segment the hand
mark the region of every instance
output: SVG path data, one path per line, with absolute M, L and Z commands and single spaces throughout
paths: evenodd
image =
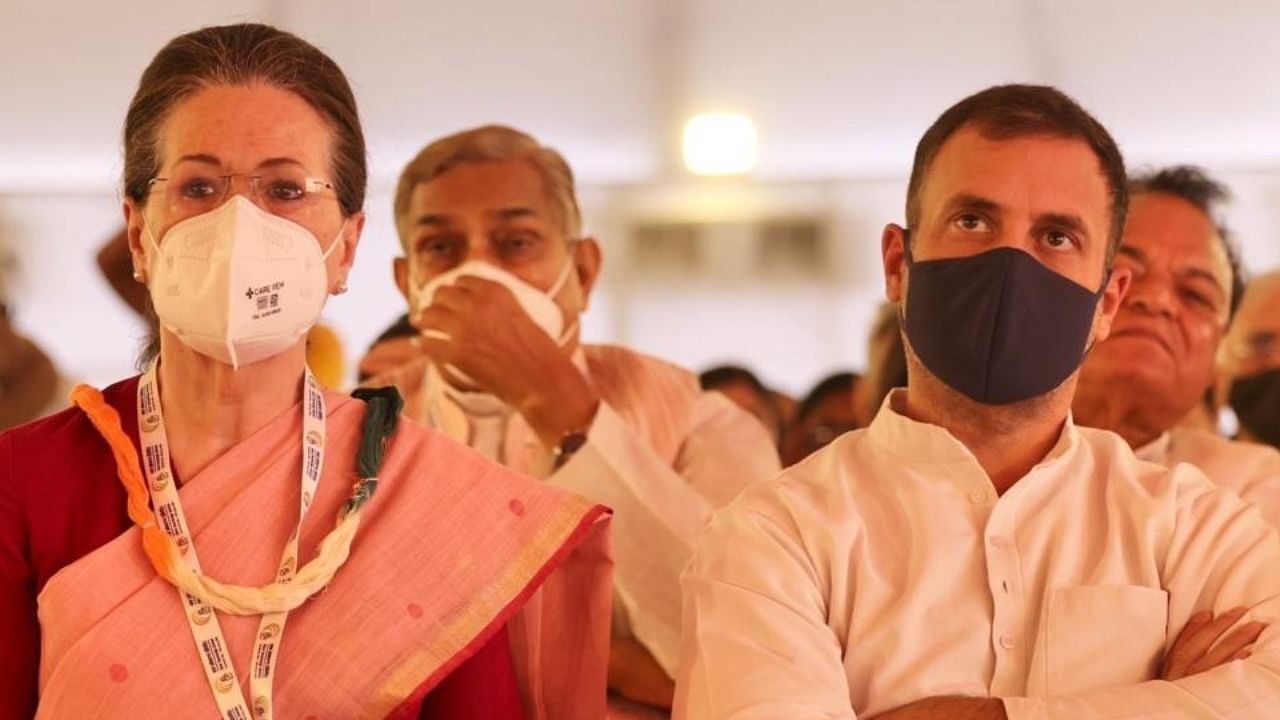
M 554 447 L 566 433 L 587 428 L 594 417 L 600 398 L 563 349 L 527 316 L 511 292 L 499 283 L 471 276 L 462 276 L 453 284 L 436 289 L 432 304 L 411 320 L 424 334 L 421 347 L 447 376 L 446 366 L 452 366 L 474 381 L 479 390 L 493 394 L 518 411 L 548 447 Z M 445 334 L 448 340 L 427 334 L 427 330 Z
M 923 699 L 876 716 L 871 720 L 1007 720 L 1003 702 L 997 698 L 989 698 L 954 696 L 942 696 Z
M 611 641 L 608 669 L 608 686 L 624 698 L 667 710 L 671 709 L 674 698 L 674 683 L 644 646 L 633 638 L 614 635 Z
M 1212 612 L 1207 610 L 1194 614 L 1179 634 L 1166 656 L 1161 671 L 1161 679 L 1171 681 L 1203 672 L 1228 662 L 1249 657 L 1252 645 L 1266 627 L 1266 623 L 1256 622 L 1247 623 L 1228 635 L 1223 636 L 1248 610 L 1244 607 L 1236 607 L 1215 617 Z

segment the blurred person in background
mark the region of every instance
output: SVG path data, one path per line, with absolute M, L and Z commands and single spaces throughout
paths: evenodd
M 65 377 L 41 348 L 14 327 L 13 281 L 16 271 L 16 264 L 8 250 L 0 246 L 0 431 L 59 411 L 69 405 L 69 395 L 74 383 Z
M 611 572 L 607 509 L 493 464 L 439 434 L 401 419 L 394 389 L 366 390 L 353 398 L 324 390 L 306 366 L 304 340 L 330 296 L 344 293 L 363 225 L 367 170 L 364 138 L 350 86 L 334 60 L 298 37 L 262 24 L 209 27 L 172 39 L 145 68 L 125 120 L 123 194 L 133 278 L 146 287 L 158 321 L 144 373 L 101 390 L 79 386 L 71 409 L 0 436 L 0 718 L 98 718 L 252 717 L 599 718 L 604 712 Z
M 743 367 L 735 365 L 719 365 L 699 373 L 699 383 L 702 390 L 719 392 L 735 404 L 759 420 L 774 440 L 775 445 L 780 445 L 785 426 L 781 409 L 774 392 L 764 385 L 753 372 Z
M 692 719 L 793 717 L 892 720 L 1064 720 L 1157 717 L 1167 720 L 1273 718 L 1280 703 L 1280 627 L 1267 625 L 1280 611 L 1280 537 L 1255 509 L 1187 463 L 1171 469 L 1138 460 L 1119 435 L 1073 424 L 1070 405 L 1087 347 L 1107 337 L 1129 280 L 1129 269 L 1111 264 L 1123 230 L 1128 191 L 1123 159 L 1111 135 L 1077 103 L 1053 87 L 1010 85 L 986 89 L 953 105 L 930 126 L 917 145 L 906 200 L 906 225 L 887 224 L 881 240 L 887 299 L 901 307 L 909 368 L 908 388 L 893 391 L 868 428 L 847 433 L 774 480 L 756 484 L 712 519 L 683 578 L 686 609 L 675 717 Z
M 1223 397 L 1234 412 L 1238 423 L 1238 440 L 1280 448 L 1280 271 L 1273 271 L 1253 278 L 1248 284 L 1234 322 L 1223 346 L 1219 361 Z
M 408 414 L 514 469 L 613 508 L 616 559 L 614 628 L 609 685 L 621 696 L 659 708 L 670 707 L 680 634 L 679 575 L 708 516 L 752 482 L 772 476 L 780 469 L 775 448 L 763 426 L 720 394 L 704 392 L 692 372 L 623 347 L 582 344 L 578 325 L 600 273 L 602 258 L 597 240 L 584 235 L 571 170 L 561 155 L 528 135 L 508 127 L 486 126 L 441 138 L 427 145 L 402 171 L 393 205 L 404 256 L 394 261 L 394 276 L 420 336 L 407 344 L 418 349 L 417 358 L 369 380 L 370 385 L 395 384 L 405 396 Z
M 892 390 L 907 385 L 907 368 L 905 351 L 902 339 L 897 306 L 885 302 L 876 312 L 868 340 L 868 363 L 866 371 L 854 390 L 854 400 L 855 418 L 861 428 L 870 424 Z
M 408 313 L 402 315 L 379 334 L 366 350 L 358 365 L 357 378 L 359 383 L 363 383 L 373 377 L 421 359 L 420 333 L 409 321 Z
M 1128 270 L 1132 279 L 1113 323 L 1111 335 L 1093 345 L 1083 365 L 1073 404 L 1074 419 L 1081 425 L 1111 430 L 1124 438 L 1140 458 L 1168 466 L 1184 461 L 1199 467 L 1211 479 L 1254 503 L 1273 524 L 1280 525 L 1280 452 L 1268 447 L 1228 440 L 1214 432 L 1185 426 L 1188 419 L 1200 414 L 1217 378 L 1215 364 L 1223 339 L 1245 293 L 1241 267 L 1229 233 L 1222 220 L 1220 207 L 1229 197 L 1227 189 L 1198 168 L 1178 165 L 1130 179 L 1131 204 L 1115 264 Z
M 781 458 L 784 466 L 791 466 L 846 432 L 861 427 L 855 407 L 856 388 L 864 381 L 854 372 L 840 372 L 828 376 L 819 381 L 800 402 L 795 420 L 786 430 L 781 447 Z

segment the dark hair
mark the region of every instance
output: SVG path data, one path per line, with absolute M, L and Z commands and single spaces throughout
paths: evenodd
M 851 372 L 838 372 L 825 377 L 816 384 L 799 403 L 795 420 L 795 424 L 799 424 L 816 410 L 817 406 L 828 397 L 835 394 L 851 392 L 860 378 L 858 374 Z
M 702 390 L 713 390 L 719 387 L 737 382 L 745 383 L 762 395 L 768 395 L 769 391 L 753 372 L 743 367 L 734 365 L 721 365 L 703 371 L 699 376 L 699 382 Z
M 158 173 L 160 164 L 157 145 L 160 128 L 177 105 L 203 89 L 220 85 L 244 85 L 260 82 L 294 93 L 314 108 L 334 130 L 333 181 L 339 202 L 347 216 L 359 211 L 363 206 L 367 183 L 366 147 L 352 90 L 342 70 L 322 51 L 294 35 L 263 24 L 239 24 L 205 28 L 174 38 L 157 53 L 143 73 L 127 113 L 124 129 L 124 193 L 136 202 L 145 203 L 149 181 Z
M 907 385 L 907 368 L 905 351 L 900 324 L 899 305 L 883 302 L 876 311 L 868 338 L 868 364 L 861 381 L 866 384 L 866 390 L 859 392 L 862 396 L 859 409 L 864 415 L 863 420 L 869 422 L 876 414 L 887 396 L 893 389 Z
M 1178 165 L 1136 175 L 1129 180 L 1129 192 L 1131 197 L 1144 193 L 1158 193 L 1180 198 L 1197 208 L 1214 224 L 1221 245 L 1227 257 L 1231 275 L 1229 319 L 1233 318 L 1243 298 L 1245 281 L 1241 259 L 1232 234 L 1223 221 L 1220 210 L 1231 198 L 1230 190 L 1222 183 L 1215 180 L 1202 168 L 1188 165 Z
M 1121 239 L 1128 202 L 1127 180 L 1122 156 L 1114 140 L 1104 127 L 1077 103 L 1059 90 L 1046 86 L 1013 84 L 992 87 L 965 98 L 948 109 L 928 128 L 917 145 L 906 199 L 906 217 L 908 228 L 916 228 L 920 221 L 920 195 L 925 178 L 932 162 L 947 140 L 960 129 L 972 126 L 988 139 L 1003 140 L 1032 135 L 1048 135 L 1085 141 L 1095 153 L 1108 186 L 1111 203 L 1111 215 L 1106 262 L 1109 267 Z
M 760 419 L 776 440 L 780 442 L 786 431 L 786 422 L 779 403 L 773 392 L 759 380 L 755 374 L 743 367 L 734 365 L 721 365 L 709 369 L 699 374 L 699 383 L 702 390 L 712 391 L 734 383 L 743 383 L 750 387 L 759 398 L 761 407 L 769 417 Z

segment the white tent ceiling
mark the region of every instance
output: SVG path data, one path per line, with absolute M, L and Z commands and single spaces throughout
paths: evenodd
M 289 28 L 328 50 L 349 73 L 362 103 L 377 181 L 386 183 L 403 160 L 434 135 L 482 122 L 503 121 L 527 128 L 564 149 L 588 183 L 649 181 L 671 167 L 673 139 L 681 118 L 692 111 L 723 108 L 743 111 L 756 118 L 761 134 L 760 176 L 794 178 L 900 177 L 919 132 L 946 104 L 984 85 L 1013 80 L 1055 83 L 1075 95 L 1115 132 L 1132 161 L 1193 161 L 1231 170 L 1269 169 L 1280 165 L 1280 66 L 1271 54 L 1280 30 L 1280 2 L 1179 0 L 1145 3 L 1108 0 L 900 0 L 896 2 L 857 0 L 542 0 L 534 4 L 517 0 L 268 1 L 236 0 L 206 6 L 149 0 L 114 5 L 92 2 L 35 3 L 3 0 L 0 27 L 0 190 L 109 187 L 118 169 L 118 127 L 140 69 L 164 40 L 179 32 L 212 23 L 259 18 Z

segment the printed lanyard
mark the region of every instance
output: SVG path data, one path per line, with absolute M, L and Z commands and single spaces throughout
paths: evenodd
M 287 619 L 287 611 L 262 615 L 253 649 L 250 688 L 255 713 L 250 716 L 215 610 L 200 598 L 179 590 L 180 599 L 207 679 L 222 718 L 226 720 L 269 720 L 273 717 L 272 690 L 279 649 Z M 200 566 L 172 474 L 156 376 L 157 363 L 153 362 L 139 383 L 137 402 L 144 471 L 155 515 L 163 529 L 173 540 L 190 566 L 199 573 Z M 326 429 L 324 396 L 309 368 L 305 371 L 302 439 L 303 457 L 298 522 L 284 549 L 276 580 L 281 583 L 288 583 L 299 566 L 298 545 L 302 524 L 313 500 L 322 471 Z

